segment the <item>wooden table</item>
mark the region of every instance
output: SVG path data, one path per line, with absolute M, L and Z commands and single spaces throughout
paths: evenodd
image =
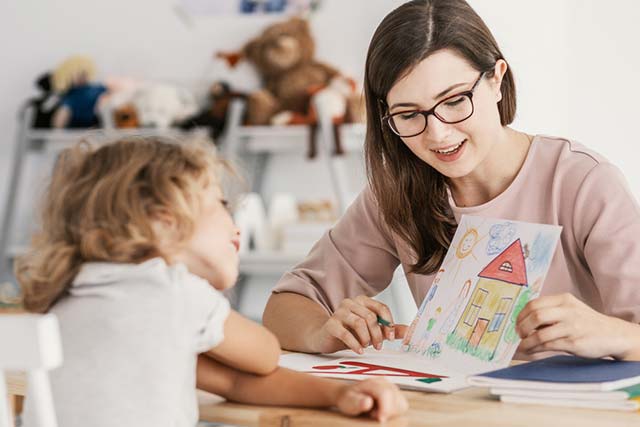
M 444 394 L 403 391 L 409 400 L 410 410 L 406 415 L 386 422 L 383 426 L 402 427 L 426 426 L 459 427 L 463 426 L 476 427 L 494 426 L 507 427 L 529 426 L 542 427 L 560 426 L 595 427 L 640 426 L 640 413 L 551 407 L 545 406 L 502 403 L 491 398 L 486 389 L 473 388 L 450 394 Z M 374 421 L 364 418 L 349 418 L 327 410 L 319 410 L 248 405 L 227 403 L 214 396 L 200 393 L 200 416 L 202 420 L 243 426 L 286 427 L 329 426 L 334 427 L 382 425 Z
M 546 427 L 557 426 L 596 427 L 640 426 L 640 413 L 550 407 L 552 406 L 524 405 L 502 403 L 490 397 L 486 389 L 472 388 L 450 394 L 445 394 L 403 391 L 410 402 L 410 411 L 404 416 L 390 420 L 383 426 L 396 427 L 418 427 L 425 426 L 457 427 L 461 426 L 480 427 L 498 426 L 503 427 Z M 240 426 L 281 427 L 299 427 L 316 426 L 321 427 L 372 426 L 381 424 L 366 418 L 352 418 L 343 416 L 328 410 L 322 410 L 261 406 L 227 403 L 221 398 L 205 392 L 198 392 L 201 420 L 207 421 L 232 424 Z M 10 394 L 22 396 L 25 392 L 24 375 L 8 375 L 8 390 Z

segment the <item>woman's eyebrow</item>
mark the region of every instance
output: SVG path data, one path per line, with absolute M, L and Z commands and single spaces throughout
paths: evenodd
M 469 84 L 468 82 L 462 82 L 452 85 L 438 94 L 436 95 L 434 99 L 437 100 L 443 97 L 449 93 L 453 90 L 459 87 Z M 397 103 L 388 108 L 391 110 L 397 107 L 416 107 L 419 105 L 415 103 Z

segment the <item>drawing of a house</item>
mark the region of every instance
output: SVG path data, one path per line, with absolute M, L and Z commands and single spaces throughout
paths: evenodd
M 485 267 L 478 275 L 478 280 L 474 290 L 455 328 L 448 338 L 447 343 L 457 349 L 485 360 L 491 360 L 497 348 L 511 310 L 521 290 L 528 285 L 527 278 L 525 260 L 520 239 L 517 239 Z

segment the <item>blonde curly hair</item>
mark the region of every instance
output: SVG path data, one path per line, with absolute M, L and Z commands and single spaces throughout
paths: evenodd
M 84 142 L 62 152 L 56 163 L 43 203 L 41 229 L 34 237 L 30 251 L 16 260 L 15 274 L 23 289 L 24 305 L 28 311 L 45 312 L 66 292 L 83 263 L 94 261 L 130 263 L 139 263 L 155 257 L 162 257 L 169 261 L 172 250 L 191 238 L 203 195 L 213 185 L 220 185 L 220 172 L 230 166 L 215 155 L 212 146 L 198 143 L 187 143 L 156 137 L 134 137 L 97 146 Z M 168 233 L 158 231 L 153 221 L 169 216 L 172 226 Z

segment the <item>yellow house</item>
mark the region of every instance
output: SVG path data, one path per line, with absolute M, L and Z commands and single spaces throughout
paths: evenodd
M 466 352 L 470 352 L 488 359 L 492 359 L 501 337 L 511 310 L 522 288 L 527 286 L 527 280 L 525 260 L 520 239 L 514 242 L 495 258 L 478 274 L 479 278 L 469 301 L 452 334 L 452 338 L 448 341 L 453 347 Z

